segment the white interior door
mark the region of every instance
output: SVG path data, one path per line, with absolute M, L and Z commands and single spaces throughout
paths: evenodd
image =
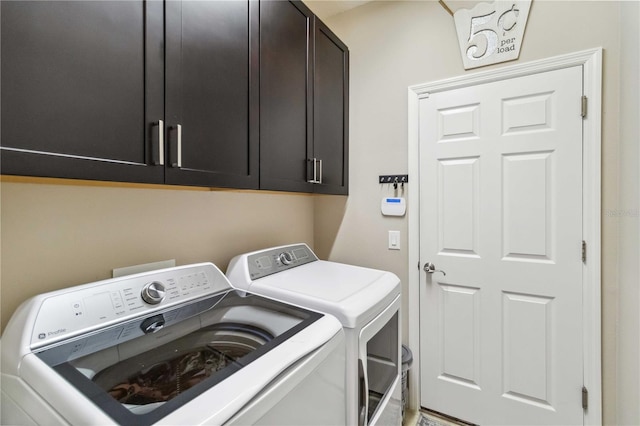
M 582 297 L 582 66 L 572 67 L 435 93 L 419 101 L 420 197 L 420 265 L 430 262 L 445 272 L 421 273 L 420 292 L 420 381 L 422 406 L 477 424 L 583 424 L 581 391 L 583 386 Z

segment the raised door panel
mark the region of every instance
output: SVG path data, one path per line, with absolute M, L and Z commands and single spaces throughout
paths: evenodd
M 312 93 L 311 58 L 308 53 L 311 52 L 313 14 L 302 2 L 267 0 L 260 3 L 260 185 L 261 189 L 313 192 L 313 184 L 308 182 L 308 160 L 312 151 Z
M 554 331 L 557 327 L 554 311 L 556 311 L 555 302 L 553 297 L 525 295 L 515 293 L 503 292 L 502 299 L 502 355 L 503 359 L 502 370 L 502 396 L 521 403 L 535 406 L 552 411 L 557 402 L 554 393 L 554 360 L 552 359 L 554 350 Z
M 166 32 L 167 66 L 166 92 L 167 140 L 167 183 L 248 188 L 258 188 L 257 85 L 257 61 L 251 60 L 257 49 L 258 6 L 256 2 L 241 0 L 223 1 L 196 1 L 166 2 Z
M 163 14 L 162 5 L 156 2 L 128 1 L 65 1 L 1 2 L 2 92 L 1 108 L 2 118 L 2 173 L 7 174 L 146 182 L 162 182 L 164 169 L 150 165 L 160 160 L 158 124 L 163 115 L 162 96 L 162 56 Z
M 338 39 L 336 35 L 332 33 L 326 25 L 315 18 L 314 59 L 314 157 L 322 161 L 322 182 L 314 187 L 316 192 L 338 194 L 348 194 L 348 84 L 349 54 L 347 46 Z
M 480 161 L 477 156 L 465 158 L 442 159 L 437 162 L 437 173 L 439 185 L 437 193 L 438 211 L 438 253 L 444 255 L 465 257 L 478 257 L 480 184 L 479 183 Z

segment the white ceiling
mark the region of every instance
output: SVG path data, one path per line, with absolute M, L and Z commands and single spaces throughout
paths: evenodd
M 322 20 L 370 2 L 372 0 L 305 0 L 304 3 Z
M 304 0 L 305 4 L 309 6 L 315 14 L 323 20 L 335 15 L 342 13 L 367 3 L 381 0 Z M 482 2 L 480 1 L 458 0 L 444 0 L 445 4 L 455 13 L 460 8 L 472 9 L 477 4 Z M 416 0 L 419 1 L 427 1 L 436 2 L 439 0 Z

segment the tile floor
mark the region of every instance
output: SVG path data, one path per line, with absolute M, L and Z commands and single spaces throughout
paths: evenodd
M 466 423 L 458 423 L 453 420 L 442 417 L 434 413 L 414 410 L 408 410 L 406 413 L 405 418 L 403 422 L 403 426 L 463 426 L 468 424 Z

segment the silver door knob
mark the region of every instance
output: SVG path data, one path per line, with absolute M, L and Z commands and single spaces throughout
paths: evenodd
M 427 273 L 432 274 L 436 272 L 440 272 L 443 273 L 444 276 L 446 276 L 446 273 L 442 270 L 437 270 L 434 264 L 430 262 L 428 262 L 424 265 L 423 270 Z

